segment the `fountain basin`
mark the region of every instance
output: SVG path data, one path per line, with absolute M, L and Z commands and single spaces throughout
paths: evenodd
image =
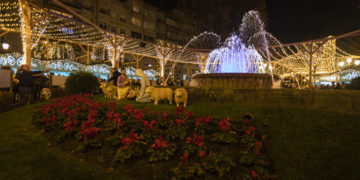
M 209 74 L 196 74 L 192 77 L 190 86 L 195 87 L 219 88 L 242 89 L 268 89 L 272 88 L 272 81 L 271 76 L 270 74 L 248 73 L 211 73 Z M 274 76 L 275 82 L 279 81 L 281 79 L 277 76 Z

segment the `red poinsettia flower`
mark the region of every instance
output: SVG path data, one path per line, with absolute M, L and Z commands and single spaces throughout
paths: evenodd
M 87 128 L 82 130 L 82 134 L 84 137 L 84 139 L 85 141 L 90 138 L 96 135 L 97 133 L 100 129 L 95 127 L 90 127 L 92 128 Z
M 181 119 L 177 119 L 175 120 L 178 126 L 181 126 L 184 122 L 185 121 Z
M 147 130 L 153 130 L 154 129 L 154 125 L 158 122 L 154 120 L 153 119 L 150 123 L 147 121 L 143 121 L 143 123 Z
M 251 174 L 252 178 L 255 178 L 253 179 L 258 178 L 258 176 L 255 170 L 253 168 L 251 171 Z
M 188 154 L 186 153 L 184 153 L 182 157 L 181 155 L 181 160 L 182 160 L 181 164 L 183 164 L 183 165 L 187 163 L 188 158 Z
M 66 131 L 71 130 L 72 125 L 72 121 L 68 121 L 68 122 L 64 124 L 64 127 Z
M 185 109 L 184 106 L 178 106 L 180 107 L 176 107 L 176 114 L 178 114 L 178 115 L 182 113 L 184 110 Z
M 230 119 L 228 116 L 227 118 L 220 120 L 219 125 L 221 130 L 224 131 L 229 130 L 230 124 L 228 121 Z
M 126 146 L 128 146 L 132 144 L 133 142 L 132 138 L 128 137 L 123 138 L 121 139 L 121 143 Z
M 199 152 L 199 156 L 202 158 L 206 157 L 206 152 L 202 150 Z
M 133 106 L 130 104 L 129 104 L 125 106 L 124 107 L 126 111 L 127 112 L 131 114 L 133 109 Z
M 188 144 L 191 143 L 192 139 L 191 137 L 187 137 L 186 141 Z
M 152 114 L 152 112 L 150 108 L 151 107 L 146 107 L 146 111 L 148 114 Z
M 132 116 L 135 117 L 136 121 L 138 122 L 142 122 L 144 117 L 144 115 L 141 110 L 137 109 L 134 109 L 133 112 Z
M 134 140 L 138 140 L 139 138 L 138 134 L 136 133 L 134 133 L 130 132 L 129 134 L 132 139 Z
M 246 119 L 244 119 L 243 122 L 244 125 L 246 125 L 250 122 Z
M 122 120 L 119 118 L 115 118 L 113 122 L 116 123 L 116 124 L 118 128 L 119 131 L 121 129 L 119 128 L 123 126 Z
M 192 116 L 192 112 L 190 112 L 186 111 L 186 119 L 187 119 Z
M 110 102 L 109 104 L 109 108 L 112 110 L 114 110 L 116 106 L 116 102 Z
M 204 136 L 198 136 L 195 134 L 194 133 L 193 143 L 197 145 L 198 147 L 202 147 L 202 142 L 204 138 L 202 137 Z
M 194 119 L 196 120 L 196 121 L 195 125 L 200 126 L 204 126 L 205 125 L 212 120 L 212 117 L 211 116 L 205 117 L 207 116 L 202 116 L 204 117 Z
M 159 136 L 159 138 L 155 139 L 154 144 L 153 143 L 151 147 L 155 149 L 162 148 L 166 148 L 168 146 L 168 142 L 166 141 L 162 141 L 162 136 Z
M 167 111 L 166 110 L 163 114 L 163 115 L 164 121 L 168 115 Z
M 110 121 L 113 117 L 113 111 L 109 111 L 108 113 L 107 111 L 106 117 L 107 115 L 107 120 Z
M 262 142 L 260 141 L 255 143 L 257 144 L 256 145 L 260 148 L 262 148 Z

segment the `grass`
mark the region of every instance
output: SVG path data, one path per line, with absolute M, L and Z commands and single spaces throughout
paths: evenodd
M 359 138 L 360 117 L 352 115 L 324 112 L 313 110 L 302 110 L 290 108 L 255 107 L 232 103 L 225 103 L 201 101 L 190 104 L 187 109 L 193 111 L 196 116 L 212 114 L 216 119 L 228 116 L 233 120 L 240 120 L 245 113 L 253 113 L 260 128 L 264 121 L 268 122 L 268 126 L 260 130 L 269 135 L 269 139 L 263 143 L 268 155 L 272 160 L 275 172 L 280 179 L 360 179 L 360 153 L 360 144 Z M 42 105 L 38 104 L 24 107 L 0 114 L 0 179 L 101 179 L 135 179 L 118 171 L 110 172 L 79 158 L 56 147 L 48 146 L 48 140 L 31 124 L 32 114 Z M 131 103 L 135 108 L 144 108 L 149 106 L 153 109 L 174 113 L 176 105 L 160 104 L 156 106 L 149 103 L 137 103 L 133 101 L 126 101 L 121 104 Z M 103 101 L 108 101 L 102 98 L 97 98 Z

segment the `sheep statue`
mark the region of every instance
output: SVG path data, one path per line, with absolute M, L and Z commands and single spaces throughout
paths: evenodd
M 173 97 L 173 93 L 172 89 L 168 88 L 157 88 L 150 86 L 145 91 L 145 93 L 149 93 L 150 95 L 150 99 L 153 100 L 154 100 L 154 104 L 157 105 L 160 100 L 168 100 L 170 105 L 171 104 L 172 104 Z
M 117 87 L 113 85 L 111 84 L 113 83 L 103 82 L 102 82 L 100 86 L 100 87 L 102 90 L 105 96 L 105 97 L 112 98 L 116 98 L 117 94 Z
M 177 88 L 174 92 L 174 97 L 177 108 L 180 104 L 181 103 L 183 103 L 183 106 L 186 107 L 188 96 L 188 95 L 187 91 L 183 88 Z
M 40 92 L 40 98 L 42 99 L 49 100 L 51 96 L 51 90 L 48 88 L 42 88 Z

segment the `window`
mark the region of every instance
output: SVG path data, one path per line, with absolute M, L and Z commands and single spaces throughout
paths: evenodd
M 117 28 L 115 26 L 111 26 L 111 31 L 116 33 L 117 32 Z
M 126 30 L 124 29 L 120 29 L 120 34 L 125 35 L 126 35 Z
M 155 41 L 153 37 L 144 35 L 144 41 L 145 41 L 149 42 L 154 43 Z
M 138 19 L 133 17 L 132 20 L 132 22 L 134 25 L 141 26 L 141 20 Z
M 173 20 L 169 18 L 166 18 L 166 24 L 173 26 L 176 26 L 176 22 Z
M 132 31 L 131 32 L 131 37 L 137 39 L 141 40 L 141 33 L 136 32 Z
M 110 10 L 108 9 L 100 8 L 100 13 L 108 15 L 110 14 Z
M 135 5 L 133 7 L 133 11 L 135 12 L 139 12 L 139 7 Z
M 154 31 L 154 24 L 149 23 L 145 22 L 144 23 L 144 28 L 148 30 Z
M 103 29 L 107 30 L 108 26 L 106 23 L 100 22 L 99 23 L 99 27 Z
M 126 21 L 125 17 L 121 16 L 120 18 L 120 22 L 121 22 L 125 23 Z

